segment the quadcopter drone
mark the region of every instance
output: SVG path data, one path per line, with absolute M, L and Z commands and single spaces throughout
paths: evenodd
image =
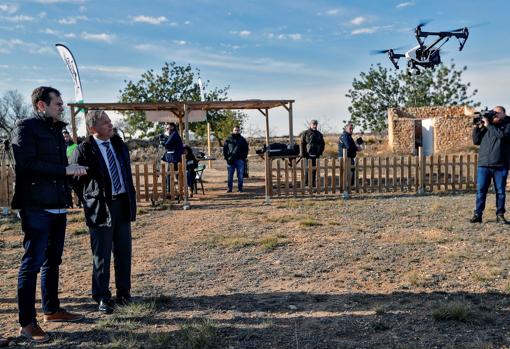
M 415 35 L 418 45 L 414 47 L 405 53 L 395 53 L 393 49 L 374 51 L 374 53 L 386 53 L 396 69 L 399 69 L 398 60 L 404 57 L 407 61 L 407 72 L 411 75 L 419 75 L 420 71 L 419 67 L 430 68 L 435 66 L 441 63 L 440 50 L 443 45 L 453 37 L 457 39 L 459 43 L 459 51 L 462 51 L 469 35 L 469 31 L 467 27 L 456 29 L 451 31 L 429 32 L 423 31 L 422 28 L 426 23 L 420 23 L 415 29 Z M 428 36 L 437 37 L 435 41 L 428 45 L 425 44 L 425 41 Z

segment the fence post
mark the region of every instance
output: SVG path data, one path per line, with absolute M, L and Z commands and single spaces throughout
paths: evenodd
M 423 149 L 422 147 L 418 147 L 418 151 L 419 159 L 418 157 L 419 174 L 419 180 L 417 194 L 422 196 L 425 192 L 425 158 L 424 154 Z
M 343 148 L 343 161 L 344 167 L 343 165 L 344 171 L 344 181 L 343 185 L 344 191 L 342 197 L 344 199 L 349 199 L 350 195 L 349 196 L 350 186 L 350 162 L 348 158 L 347 157 L 347 149 Z
M 272 171 L 270 171 L 270 167 L 269 150 L 269 146 L 268 146 L 266 151 L 265 158 L 265 197 L 264 204 L 270 205 L 270 188 L 268 187 L 272 186 Z
M 183 209 L 186 210 L 190 209 L 191 207 L 190 205 L 188 195 L 189 197 L 189 192 L 187 180 L 187 171 L 188 173 L 187 167 L 186 156 L 187 155 L 183 154 L 181 159 L 182 163 L 182 171 L 181 173 L 183 177 L 182 181 L 183 185 L 183 198 L 184 196 L 183 203 Z

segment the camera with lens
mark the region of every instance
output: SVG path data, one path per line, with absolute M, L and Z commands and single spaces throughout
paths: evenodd
M 165 134 L 160 134 L 158 138 L 159 143 L 160 145 L 164 145 L 166 143 L 167 137 Z
M 473 121 L 473 125 L 479 125 L 484 122 L 483 121 L 483 117 L 487 119 L 489 123 L 492 123 L 495 116 L 498 113 L 492 110 L 488 110 L 487 108 L 483 110 L 474 113 Z

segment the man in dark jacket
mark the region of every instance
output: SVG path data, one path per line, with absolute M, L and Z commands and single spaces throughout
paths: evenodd
M 302 133 L 301 140 L 301 156 L 306 160 L 305 164 L 307 169 L 309 160 L 311 160 L 311 165 L 315 168 L 317 159 L 323 154 L 325 146 L 324 138 L 321 132 L 317 130 L 318 124 L 317 120 L 311 120 L 310 124 L 308 129 Z M 312 186 L 314 186 L 316 181 L 316 168 L 312 172 Z M 308 170 L 305 170 L 305 182 L 308 186 Z
M 73 154 L 71 162 L 89 167 L 88 174 L 74 181 L 73 187 L 83 206 L 87 225 L 89 229 L 93 256 L 92 297 L 98 304 L 98 311 L 107 314 L 113 313 L 114 308 L 109 287 L 111 254 L 113 249 L 116 290 L 116 300 L 118 304 L 126 304 L 131 302 L 131 223 L 136 217 L 136 193 L 133 185 L 129 153 L 127 147 L 119 136 L 114 136 L 112 124 L 107 114 L 99 109 L 86 113 L 86 125 L 91 135 L 81 143 Z
M 228 187 L 227 192 L 232 192 L 233 188 L 233 181 L 234 171 L 237 171 L 238 187 L 238 192 L 243 192 L 243 178 L 245 163 L 248 154 L 249 148 L 248 144 L 244 137 L 241 136 L 239 126 L 235 126 L 231 134 L 224 143 L 223 148 L 223 153 L 224 157 L 227 162 L 228 178 Z
M 338 158 L 343 158 L 343 149 L 346 149 L 347 157 L 351 159 L 351 165 L 355 164 L 355 159 L 358 151 L 362 148 L 356 144 L 352 137 L 353 132 L 354 128 L 353 124 L 349 122 L 345 125 L 344 130 L 339 139 L 338 148 Z M 355 181 L 354 175 L 355 169 L 353 165 L 351 168 L 351 185 L 353 185 Z
M 166 151 L 162 159 L 163 160 L 169 163 L 174 163 L 174 169 L 177 170 L 177 165 L 181 160 L 184 150 L 182 140 L 180 136 L 175 123 L 171 122 L 166 124 L 166 130 L 168 135 L 164 143 L 164 146 Z
M 470 221 L 472 223 L 481 223 L 488 190 L 492 179 L 496 193 L 496 214 L 498 223 L 509 224 L 504 216 L 505 210 L 505 201 L 506 197 L 505 193 L 508 170 L 510 163 L 510 119 L 506 114 L 505 108 L 498 106 L 492 109 L 495 115 L 491 122 L 484 116 L 483 122 L 473 128 L 473 143 L 480 146 L 479 150 L 477 176 L 477 186 L 476 205 L 473 216 Z
M 18 122 L 14 130 L 12 146 L 16 163 L 15 167 L 16 177 L 15 191 L 12 203 L 12 209 L 19 209 L 24 237 L 23 245 L 25 250 L 18 275 L 18 296 L 20 335 L 35 342 L 45 342 L 50 338 L 37 324 L 35 305 L 37 275 L 41 270 L 41 285 L 42 301 L 45 321 L 79 321 L 83 316 L 70 313 L 61 308 L 58 296 L 59 272 L 64 245 L 67 208 L 71 206 L 71 196 L 67 176 L 81 176 L 86 174 L 86 168 L 78 165 L 68 165 L 64 140 L 62 130 L 66 124 L 61 119 L 63 104 L 59 91 L 53 88 L 41 86 L 32 91 L 32 103 L 35 111 L 31 116 Z

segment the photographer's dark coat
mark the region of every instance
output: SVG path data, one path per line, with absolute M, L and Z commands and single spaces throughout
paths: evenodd
M 31 117 L 18 121 L 15 127 L 12 139 L 12 147 L 16 163 L 15 167 L 16 177 L 15 191 L 12 203 L 12 209 L 25 209 L 29 208 L 44 209 L 58 209 L 72 206 L 71 192 L 66 174 L 67 159 L 65 142 L 61 131 L 67 124 L 60 121 L 55 122 L 41 113 L 34 112 Z
M 510 164 L 510 119 L 507 115 L 499 125 L 490 124 L 481 128 L 475 127 L 472 134 L 473 142 L 476 145 L 480 145 L 478 160 L 478 166 L 487 167 L 502 167 L 509 168 Z
M 112 216 L 111 218 L 110 208 L 112 204 L 112 187 L 109 172 L 100 150 L 93 136 L 88 136 L 78 147 L 74 152 L 70 163 L 76 163 L 80 165 L 88 167 L 87 174 L 78 178 L 73 181 L 73 188 L 83 205 L 87 226 L 94 227 L 111 226 Z M 114 135 L 110 141 L 120 165 L 125 188 L 127 193 L 129 202 L 128 213 L 131 221 L 136 220 L 136 192 L 133 184 L 130 160 L 128 148 L 119 136 Z

